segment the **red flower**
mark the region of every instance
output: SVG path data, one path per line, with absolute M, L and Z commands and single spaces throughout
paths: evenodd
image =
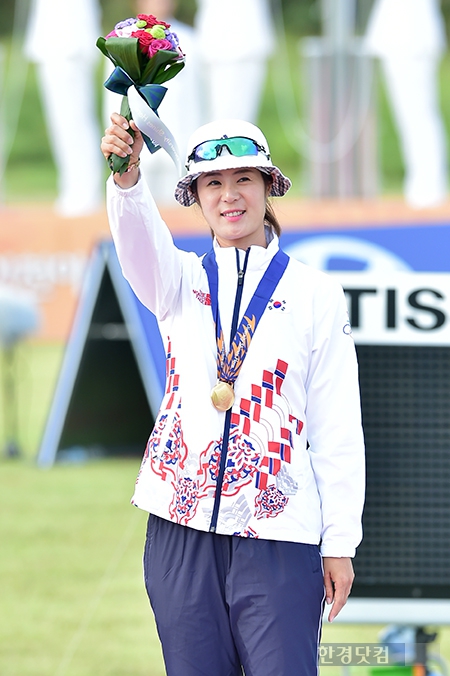
M 139 42 L 139 46 L 142 52 L 147 55 L 150 44 L 152 42 L 155 40 L 146 30 L 137 30 L 131 34 L 131 38 L 137 38 Z
M 165 39 L 154 39 L 148 48 L 148 54 L 149 58 L 153 57 L 158 51 L 163 50 L 173 51 L 173 47 L 172 43 Z
M 161 25 L 168 29 L 169 27 L 170 29 L 170 24 L 167 23 L 163 21 L 158 20 L 155 16 L 151 15 L 142 14 L 138 14 L 137 17 L 139 20 L 146 21 L 147 23 L 147 27 L 152 27 L 156 25 Z

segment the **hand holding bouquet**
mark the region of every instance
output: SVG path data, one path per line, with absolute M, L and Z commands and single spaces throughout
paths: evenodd
M 127 94 L 129 89 L 133 85 L 151 109 L 156 112 L 167 90 L 161 84 L 173 78 L 184 66 L 184 56 L 180 48 L 176 34 L 170 31 L 170 25 L 156 19 L 153 15 L 138 14 L 136 18 L 130 18 L 118 23 L 112 32 L 105 37 L 100 37 L 97 41 L 97 47 L 113 62 L 115 69 L 105 84 L 108 89 L 123 96 L 121 113 L 128 121 L 132 118 Z M 111 169 L 121 175 L 127 170 L 129 159 L 112 154 L 109 160 Z M 144 140 L 151 153 L 161 148 L 148 135 L 143 134 Z M 128 133 L 133 134 L 131 127 Z

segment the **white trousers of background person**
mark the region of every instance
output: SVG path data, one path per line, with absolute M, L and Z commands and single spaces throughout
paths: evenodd
M 210 120 L 233 118 L 245 120 L 256 124 L 262 95 L 265 83 L 267 68 L 266 57 L 253 59 L 247 58 L 242 61 L 225 61 L 208 63 L 204 64 L 203 80 L 205 84 L 205 92 L 208 98 L 207 105 Z
M 380 58 L 403 153 L 405 166 L 404 193 L 407 203 L 416 208 L 434 207 L 445 199 L 447 194 L 447 152 L 446 137 L 439 109 L 438 78 L 439 57 L 425 55 L 402 57 L 398 55 L 391 57 Z
M 40 86 L 49 138 L 58 172 L 58 196 L 55 207 L 60 215 L 68 217 L 85 216 L 98 210 L 103 205 L 104 161 L 99 149 L 100 131 L 96 123 L 95 84 L 94 80 L 95 64 L 92 59 L 78 57 L 57 58 L 37 64 Z M 73 130 L 80 128 L 82 124 L 82 131 L 74 147 L 73 141 Z
M 368 53 L 380 59 L 386 78 L 387 88 L 398 130 L 405 167 L 405 199 L 412 207 L 434 207 L 446 197 L 447 183 L 446 146 L 438 98 L 438 63 L 446 47 L 445 25 L 438 0 L 374 0 L 366 31 L 365 44 Z

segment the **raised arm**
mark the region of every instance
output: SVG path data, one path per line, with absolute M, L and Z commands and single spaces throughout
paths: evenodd
M 160 319 L 164 319 L 174 307 L 180 291 L 182 272 L 180 252 L 175 246 L 170 232 L 162 219 L 145 181 L 141 179 L 138 164 L 143 144 L 143 137 L 132 120 L 129 125 L 125 118 L 114 113 L 111 117 L 111 126 L 107 128 L 101 143 L 101 150 L 107 160 L 112 152 L 124 157 L 130 155 L 129 171 L 120 176 L 117 172 L 107 180 L 107 207 L 111 231 L 124 276 L 129 282 L 138 298 Z M 129 132 L 130 125 L 135 133 L 134 142 Z
M 111 114 L 111 125 L 105 130 L 105 134 L 101 142 L 101 150 L 106 160 L 114 153 L 122 157 L 130 156 L 129 171 L 120 176 L 118 173 L 114 174 L 114 180 L 117 185 L 124 189 L 130 188 L 137 183 L 139 175 L 138 169 L 140 156 L 143 146 L 143 137 L 132 119 L 130 123 L 122 116 L 116 113 Z M 134 138 L 129 132 L 130 126 L 134 132 Z

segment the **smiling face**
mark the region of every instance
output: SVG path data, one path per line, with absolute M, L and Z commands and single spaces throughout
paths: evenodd
M 252 245 L 267 246 L 265 237 L 264 220 L 266 201 L 269 189 L 260 171 L 255 168 L 241 168 L 201 173 L 197 180 L 197 197 L 206 221 L 214 233 L 219 244 L 223 247 L 233 247 L 245 249 Z

